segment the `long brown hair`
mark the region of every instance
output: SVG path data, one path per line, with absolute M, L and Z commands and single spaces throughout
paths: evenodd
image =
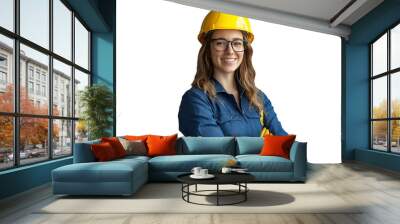
M 206 92 L 207 95 L 214 99 L 216 98 L 216 91 L 212 79 L 214 71 L 214 67 L 211 58 L 211 38 L 214 31 L 210 31 L 206 34 L 205 41 L 199 50 L 197 66 L 197 71 L 194 79 L 191 86 L 199 88 Z M 263 104 L 258 93 L 260 93 L 254 82 L 256 73 L 252 64 L 252 58 L 253 50 L 250 43 L 248 43 L 245 49 L 242 62 L 238 69 L 235 72 L 235 77 L 238 81 L 241 86 L 244 90 L 245 94 L 249 100 L 250 104 L 256 108 L 260 112 L 263 108 Z M 247 41 L 247 32 L 241 31 L 243 35 L 245 41 Z

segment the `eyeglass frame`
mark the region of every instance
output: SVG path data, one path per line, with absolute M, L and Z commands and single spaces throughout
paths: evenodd
M 233 51 L 238 52 L 244 52 L 246 49 L 248 43 L 249 42 L 243 39 L 235 39 L 231 41 L 227 40 L 223 38 L 214 38 L 216 39 L 211 39 L 211 42 L 218 40 L 222 40 L 227 42 L 227 44 L 224 50 L 218 50 L 214 49 L 217 51 L 221 51 L 219 52 L 226 51 L 226 50 L 230 44 L 230 47 L 231 45 Z M 243 50 L 241 51 L 236 51 L 233 46 L 232 43 L 235 41 L 242 41 L 243 43 Z

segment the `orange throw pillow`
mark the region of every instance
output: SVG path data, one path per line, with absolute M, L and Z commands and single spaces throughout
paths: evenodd
M 126 155 L 126 151 L 123 146 L 120 142 L 118 138 L 116 137 L 103 137 L 101 140 L 101 142 L 106 142 L 110 143 L 110 144 L 114 150 L 115 154 L 117 157 L 118 158 L 125 157 Z
M 149 135 L 135 136 L 127 135 L 123 137 L 127 140 L 134 141 L 140 140 L 144 142 L 145 142 L 147 138 Z
M 150 135 L 148 136 L 146 141 L 148 149 L 148 156 L 155 157 L 153 156 L 170 155 L 175 155 L 176 153 L 176 146 L 177 134 L 173 134 L 175 135 L 168 136 L 164 136 Z
M 117 158 L 117 155 L 116 157 L 115 152 L 111 144 L 107 142 L 103 142 L 103 143 L 96 144 L 92 144 L 91 147 L 91 149 L 97 161 L 107 161 L 112 160 Z
M 278 136 L 277 136 L 268 135 L 264 136 L 264 144 L 262 149 L 260 153 L 260 155 L 265 156 L 278 156 L 283 157 L 289 159 L 290 157 L 290 149 L 292 145 L 295 140 L 296 135 Z

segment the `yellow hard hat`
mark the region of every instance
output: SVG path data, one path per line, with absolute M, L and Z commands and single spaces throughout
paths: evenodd
M 241 30 L 247 32 L 248 35 L 247 38 L 250 43 L 254 40 L 254 36 L 251 29 L 249 20 L 247 17 L 243 17 L 235 15 L 214 11 L 210 11 L 204 19 L 201 28 L 200 32 L 198 36 L 198 39 L 202 44 L 205 40 L 205 34 L 211 30 L 224 29 L 228 29 Z

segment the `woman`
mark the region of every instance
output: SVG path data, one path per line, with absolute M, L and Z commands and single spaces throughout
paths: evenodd
M 191 88 L 183 95 L 178 115 L 179 121 L 179 130 L 186 136 L 262 136 L 266 133 L 261 133 L 264 125 L 272 135 L 288 135 L 282 127 L 272 106 L 270 101 L 263 92 L 256 88 L 254 81 L 255 73 L 252 63 L 252 51 L 251 43 L 254 38 L 248 18 L 212 11 L 204 19 L 198 38 L 202 45 L 199 52 L 198 59 L 197 71 Z

